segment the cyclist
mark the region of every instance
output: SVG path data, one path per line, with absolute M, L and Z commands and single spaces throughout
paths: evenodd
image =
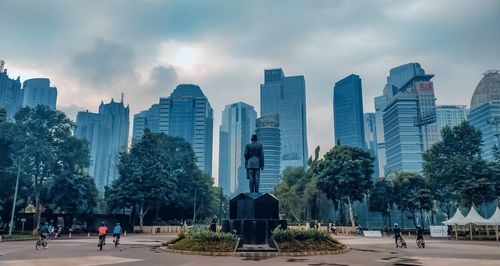
M 419 225 L 417 225 L 416 234 L 416 241 L 418 242 L 419 240 L 423 240 L 421 241 L 425 240 L 423 238 L 423 230 L 421 226 Z
M 46 239 L 48 237 L 49 231 L 49 223 L 47 222 L 43 224 L 39 229 L 39 233 L 41 237 L 42 240 Z
M 106 222 L 102 221 L 104 222 L 101 222 L 101 226 L 98 228 L 99 240 L 103 239 L 103 245 L 105 245 L 105 240 L 108 229 L 106 225 Z
M 401 234 L 401 230 L 396 222 L 394 225 L 393 231 L 394 233 L 395 242 L 397 246 L 398 245 L 397 242 L 399 238 L 402 238 Z
M 113 230 L 113 242 L 117 241 L 119 245 L 120 234 L 121 236 L 122 230 L 122 226 L 121 228 L 120 223 L 116 223 L 116 224 Z

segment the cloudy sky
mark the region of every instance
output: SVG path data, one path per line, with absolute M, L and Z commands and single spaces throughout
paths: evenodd
M 58 107 L 74 118 L 77 111 L 88 109 L 95 112 L 101 100 L 119 99 L 121 92 L 125 92 L 125 102 L 130 104 L 132 115 L 157 102 L 160 96 L 168 96 L 177 83 L 194 83 L 200 85 L 214 108 L 214 169 L 217 169 L 218 143 L 218 130 L 222 110 L 226 104 L 241 101 L 254 105 L 259 113 L 259 86 L 263 81 L 263 69 L 282 67 L 286 75 L 304 75 L 306 80 L 309 150 L 320 144 L 324 152 L 333 146 L 332 89 L 334 82 L 352 73 L 362 77 L 365 113 L 373 111 L 373 97 L 381 94 L 389 69 L 408 62 L 419 62 L 426 71 L 436 75 L 434 81 L 438 104 L 468 104 L 482 73 L 489 69 L 500 69 L 500 0 L 438 0 L 412 1 L 398 0 L 376 1 L 294 1 L 288 0 L 254 1 L 162 1 L 156 0 L 134 1 L 48 1 L 0 0 L 0 58 L 6 61 L 10 76 L 20 76 L 22 80 L 34 77 L 48 77 L 59 90 Z

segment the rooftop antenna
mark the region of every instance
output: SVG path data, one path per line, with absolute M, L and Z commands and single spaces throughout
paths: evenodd
M 121 101 L 123 104 L 124 100 L 124 94 L 122 91 L 121 96 Z
M 0 73 L 4 73 L 5 71 L 5 61 L 4 60 L 0 60 Z

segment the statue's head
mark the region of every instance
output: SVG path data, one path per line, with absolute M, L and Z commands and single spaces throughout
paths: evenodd
M 254 142 L 258 141 L 257 140 L 257 136 L 254 132 L 251 137 L 251 141 Z

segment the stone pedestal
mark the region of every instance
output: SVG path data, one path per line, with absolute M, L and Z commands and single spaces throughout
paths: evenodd
M 230 232 L 234 231 L 241 237 L 243 244 L 267 244 L 270 238 L 272 230 L 279 226 L 283 228 L 287 228 L 287 220 L 279 220 L 279 203 L 277 199 L 274 195 L 267 193 L 242 193 L 230 199 L 230 220 L 222 220 L 222 232 Z

